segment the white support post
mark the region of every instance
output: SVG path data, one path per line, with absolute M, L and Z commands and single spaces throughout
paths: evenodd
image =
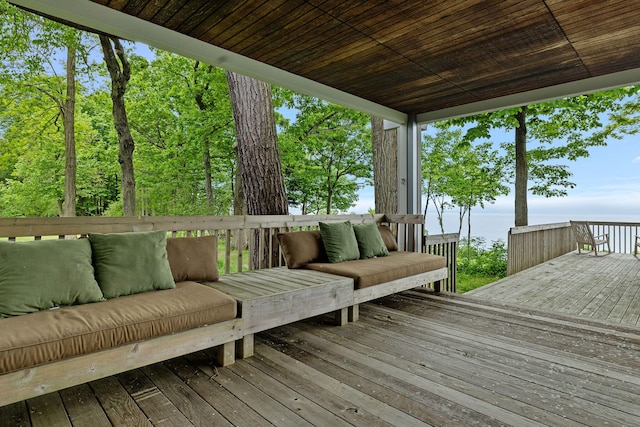
M 406 213 L 413 214 L 421 214 L 421 187 L 422 183 L 421 160 L 421 129 L 416 120 L 415 114 L 408 117 L 407 130 L 407 202 Z

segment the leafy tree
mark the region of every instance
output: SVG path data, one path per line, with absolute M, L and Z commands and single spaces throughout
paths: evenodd
M 464 217 L 467 216 L 467 240 L 471 239 L 471 214 L 472 208 L 477 206 L 484 208 L 486 202 L 494 203 L 498 196 L 509 194 L 509 189 L 504 183 L 506 162 L 497 150 L 492 149 L 491 141 L 474 145 L 456 144 L 454 149 L 452 162 L 455 166 L 449 180 L 449 194 L 453 203 L 459 207 L 459 224 L 458 233 L 460 234 Z
M 445 209 L 453 208 L 453 204 L 449 201 L 447 183 L 450 169 L 452 168 L 451 157 L 454 147 L 455 141 L 460 138 L 462 132 L 441 129 L 434 135 L 425 134 L 423 138 L 422 151 L 421 155 L 422 159 L 421 163 L 422 167 L 422 192 L 425 196 L 425 202 L 424 215 L 426 220 L 430 204 L 432 203 L 436 212 L 441 231 L 444 235 L 444 230 L 443 217 Z
M 193 83 L 194 98 L 200 112 L 207 113 L 208 123 L 203 134 L 203 164 L 204 168 L 206 197 L 208 206 L 214 206 L 212 178 L 212 158 L 225 159 L 237 158 L 237 151 L 235 152 L 236 156 L 231 156 L 233 148 L 231 144 L 235 142 L 233 124 L 228 87 L 226 83 L 224 71 L 211 65 L 203 67 L 196 61 L 193 67 L 194 74 Z M 217 156 L 212 153 L 212 148 L 216 148 Z M 212 147 L 214 137 L 218 143 Z M 233 162 L 227 166 L 234 166 Z
M 280 138 L 290 205 L 299 207 L 303 214 L 325 212 L 329 214 L 335 211 L 348 211 L 357 199 L 357 191 L 366 181 L 371 179 L 371 140 L 368 115 L 323 101 L 316 98 L 296 94 L 288 101 L 288 106 L 298 111 L 295 122 L 291 124 L 284 121 Z
M 0 26 L 3 36 L 0 42 L 0 50 L 3 54 L 0 64 L 0 84 L 11 86 L 24 95 L 31 93 L 46 97 L 54 106 L 62 121 L 65 162 L 63 205 L 60 214 L 64 216 L 76 216 L 76 171 L 77 167 L 75 130 L 77 57 L 86 61 L 88 50 L 83 42 L 90 38 L 87 34 L 75 29 L 23 11 L 2 1 L 0 5 Z M 52 58 L 65 55 L 66 59 L 63 65 L 55 63 Z M 64 86 L 59 81 L 65 81 Z M 65 75 L 60 75 L 63 70 Z
M 128 98 L 130 124 L 137 141 L 136 163 L 138 196 L 142 211 L 147 213 L 176 215 L 189 214 L 228 214 L 230 209 L 235 161 L 233 149 L 235 138 L 226 78 L 222 70 L 214 67 L 204 66 L 193 60 L 156 50 L 156 57 L 150 63 L 144 58 L 131 56 L 133 71 Z M 152 110 L 147 105 L 155 105 Z
M 6 216 L 51 216 L 63 214 L 65 170 L 65 147 L 61 143 L 60 126 L 56 107 L 51 106 L 50 99 L 33 94 L 27 98 L 22 92 L 16 97 L 4 96 L 11 93 L 10 87 L 4 87 L 0 94 L 3 99 L 3 106 L 0 110 L 0 146 L 8 169 L 0 182 L 4 183 L 0 188 L 0 214 Z M 89 116 L 80 111 L 75 116 L 75 129 L 78 160 L 78 182 L 77 191 L 79 199 L 90 198 L 99 185 L 93 178 L 95 170 L 101 167 L 93 162 L 99 157 L 99 148 L 92 145 L 96 138 Z M 82 203 L 78 206 L 79 212 L 84 213 Z M 81 103 L 83 98 L 78 99 Z
M 602 136 L 606 138 L 610 138 L 621 139 L 625 135 L 636 135 L 640 130 L 640 98 L 637 91 L 624 100 L 620 109 L 609 115 L 609 122 L 605 128 L 601 130 Z
M 566 196 L 567 188 L 572 188 L 576 185 L 570 181 L 571 173 L 568 166 L 559 163 L 563 160 L 573 161 L 589 155 L 588 149 L 593 146 L 606 145 L 606 133 L 596 131 L 604 127 L 603 120 L 607 113 L 616 115 L 622 108 L 621 100 L 636 93 L 640 87 L 628 87 L 609 91 L 561 99 L 553 101 L 477 115 L 438 123 L 438 127 L 447 128 L 453 125 L 469 126 L 463 138 L 468 143 L 479 138 L 489 139 L 491 129 L 513 129 L 515 133 L 513 148 L 507 150 L 513 154 L 514 164 L 513 175 L 515 186 L 515 226 L 528 225 L 527 192 L 548 197 Z M 538 143 L 534 148 L 528 148 L 533 143 Z M 529 179 L 534 185 L 528 187 Z
M 436 209 L 441 230 L 444 234 L 443 220 L 444 209 L 457 206 L 459 210 L 459 220 L 458 233 L 460 234 L 465 216 L 467 217 L 468 231 L 468 238 L 470 238 L 471 218 L 471 209 L 476 206 L 484 207 L 486 202 L 493 202 L 499 196 L 508 193 L 508 188 L 504 185 L 505 167 L 504 159 L 499 155 L 498 151 L 492 149 L 492 144 L 487 142 L 475 145 L 462 143 L 462 132 L 459 128 L 452 130 L 440 130 L 434 135 L 424 135 L 423 140 L 422 166 L 423 170 L 423 189 L 427 196 L 427 200 L 425 204 L 425 217 L 431 199 Z
M 89 95 L 80 99 L 81 116 L 86 118 L 91 133 L 86 146 L 81 146 L 79 152 L 81 158 L 79 171 L 86 169 L 87 172 L 79 175 L 78 202 L 79 211 L 84 215 L 98 215 L 123 216 L 121 197 L 120 170 L 116 161 L 118 153 L 118 141 L 113 122 L 113 117 L 111 111 L 111 100 L 108 91 L 96 90 Z

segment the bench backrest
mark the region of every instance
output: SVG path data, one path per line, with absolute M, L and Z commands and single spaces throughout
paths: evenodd
M 316 229 L 320 222 L 338 222 L 348 220 L 354 223 L 382 223 L 389 224 L 397 234 L 400 250 L 421 251 L 424 219 L 422 215 L 373 215 L 369 214 L 353 215 L 289 215 L 267 216 L 182 216 L 178 217 L 158 216 L 136 217 L 62 217 L 40 218 L 0 218 L 0 239 L 21 240 L 51 238 L 76 238 L 83 237 L 90 233 L 104 233 L 167 230 L 170 237 L 184 237 L 206 235 L 214 235 L 218 237 L 222 272 L 227 273 L 235 271 L 284 265 L 277 238 L 277 232 Z M 268 253 L 268 257 L 256 257 L 255 253 Z

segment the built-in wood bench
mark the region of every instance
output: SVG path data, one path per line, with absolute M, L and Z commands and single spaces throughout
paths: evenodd
M 237 300 L 242 321 L 242 336 L 236 347 L 236 354 L 241 358 L 252 357 L 254 350 L 254 334 L 269 329 L 325 313 L 336 312 L 336 323 L 341 324 L 347 323 L 347 309 L 353 305 L 353 279 L 309 270 L 300 270 L 278 267 L 223 275 L 219 281 L 204 283 L 231 296 Z
M 381 296 L 434 282 L 438 286 L 447 276 L 447 267 L 355 291 L 353 279 L 321 272 L 287 269 L 276 239 L 277 232 L 314 228 L 320 221 L 387 222 L 396 230 L 401 250 L 421 252 L 423 248 L 423 218 L 419 215 L 398 215 L 390 217 L 379 215 L 340 215 L 334 216 L 144 217 L 0 218 L 0 238 L 11 240 L 84 237 L 89 233 L 117 233 L 137 231 L 165 230 L 175 237 L 214 235 L 224 244 L 221 280 L 213 285 L 236 299 L 240 306 L 239 317 L 223 323 L 180 332 L 93 353 L 86 354 L 0 375 L 0 395 L 7 399 L 0 399 L 2 405 L 118 373 L 205 348 L 220 345 L 219 362 L 224 365 L 232 362 L 236 345 L 240 358 L 253 354 L 253 335 L 260 331 L 320 314 L 335 312 L 339 325 L 358 318 L 358 304 Z M 264 252 L 265 247 L 270 249 L 269 259 L 253 257 L 256 251 Z M 446 290 L 456 290 L 454 281 Z M 233 262 L 239 272 L 232 272 Z

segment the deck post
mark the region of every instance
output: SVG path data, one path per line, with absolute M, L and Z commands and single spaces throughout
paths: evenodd
M 236 341 L 236 348 L 235 348 L 238 358 L 243 359 L 250 357 L 254 355 L 254 334 L 248 334 L 244 336 L 240 340 Z
M 235 342 L 231 341 L 220 345 L 217 349 L 216 360 L 217 364 L 224 367 L 234 363 L 235 359 Z
M 416 115 L 409 115 L 406 125 L 400 125 L 385 121 L 385 129 L 398 128 L 398 213 L 415 214 L 421 214 L 421 132 L 420 127 L 416 121 Z
M 339 326 L 343 326 L 347 324 L 348 322 L 348 308 L 345 307 L 334 311 L 334 320 L 336 325 Z

